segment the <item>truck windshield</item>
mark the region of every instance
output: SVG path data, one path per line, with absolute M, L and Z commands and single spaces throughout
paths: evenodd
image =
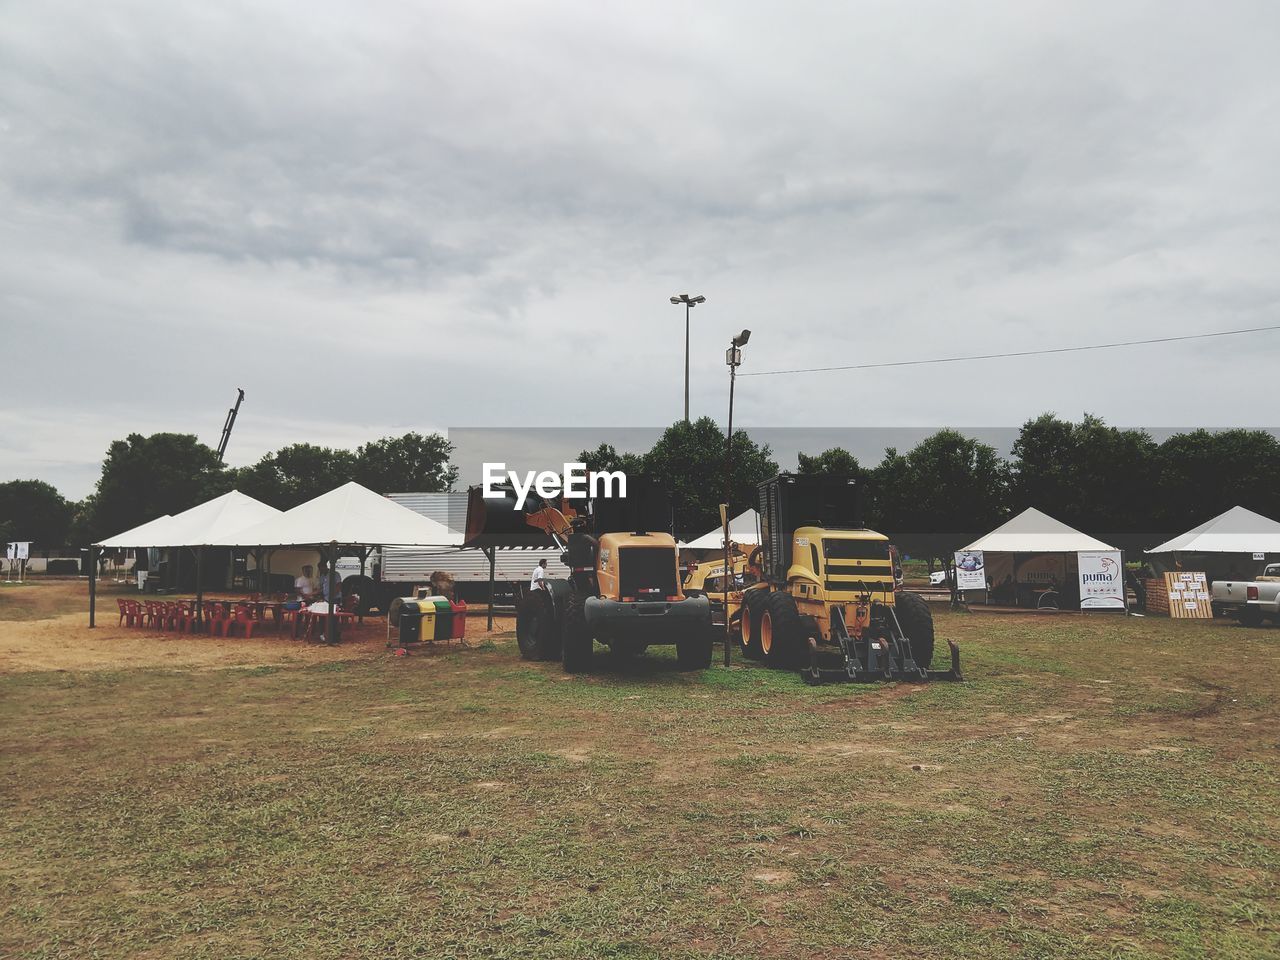
M 889 556 L 889 546 L 888 541 L 848 539 L 823 539 L 824 555 L 827 559 L 854 560 L 887 560 Z

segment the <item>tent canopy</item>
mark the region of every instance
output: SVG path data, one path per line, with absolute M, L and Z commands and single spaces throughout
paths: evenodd
M 98 546 L 105 548 L 142 548 L 155 546 L 157 539 L 167 539 L 167 531 L 170 527 L 173 519 L 171 515 L 166 514 L 103 541 Z
M 1034 508 L 1029 508 L 963 549 L 997 553 L 1068 553 L 1080 551 L 1115 550 L 1112 546 L 1078 531 Z
M 319 546 L 331 543 L 344 545 L 425 546 L 438 547 L 461 546 L 463 534 L 453 532 L 443 525 L 371 491 L 355 482 L 350 482 L 288 511 L 237 532 L 225 545 L 234 546 Z
M 234 490 L 228 493 L 173 516 L 170 526 L 164 530 L 165 539 L 150 546 L 227 546 L 236 533 L 250 526 L 282 515 L 282 511 Z
M 172 516 L 161 517 L 103 542 L 101 547 L 169 547 L 222 546 L 229 545 L 234 534 L 247 527 L 282 514 L 279 510 L 234 490 Z
M 1280 523 L 1240 506 L 1235 506 L 1224 513 L 1146 552 L 1150 554 L 1177 552 L 1200 553 L 1280 553 Z
M 733 542 L 742 545 L 759 545 L 758 514 L 754 509 L 749 509 L 730 520 L 730 537 Z M 690 549 L 723 549 L 723 528 L 718 526 L 702 536 L 681 546 Z

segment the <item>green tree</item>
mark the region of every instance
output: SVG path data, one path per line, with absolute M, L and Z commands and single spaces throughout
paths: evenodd
M 41 480 L 15 480 L 0 484 L 0 539 L 33 541 L 40 549 L 67 545 L 74 507 L 51 485 Z
M 351 451 L 320 446 L 307 443 L 299 443 L 287 446 L 262 458 L 258 463 L 234 472 L 235 483 L 241 491 L 279 509 L 289 509 L 314 498 L 356 478 L 358 462 L 357 455 Z
M 1214 431 L 1201 429 L 1172 436 L 1160 445 L 1154 457 L 1158 478 L 1156 523 L 1164 533 L 1178 533 L 1238 505 L 1273 518 L 1280 518 L 1280 443 L 1275 436 L 1266 431 L 1241 429 Z
M 644 472 L 671 491 L 677 537 L 682 538 L 696 537 L 719 523 L 719 505 L 723 500 L 725 480 L 725 435 L 711 417 L 703 417 L 691 423 L 680 421 L 668 428 L 643 459 Z M 755 444 L 742 429 L 733 433 L 730 451 L 730 514 L 756 505 L 758 484 L 778 473 L 778 465 L 772 460 L 769 446 Z
M 611 444 L 602 443 L 593 451 L 581 451 L 578 456 L 578 460 L 586 465 L 587 471 L 621 471 L 627 474 L 640 474 L 644 472 L 644 455 L 625 452 L 619 453 Z
M 1156 460 L 1157 446 L 1147 432 L 1110 427 L 1100 418 L 1087 414 L 1078 424 L 1062 420 L 1049 413 L 1025 423 L 1012 449 L 1011 478 L 1011 504 L 1016 511 L 1034 506 L 1069 524 L 1096 533 L 1148 532 L 1153 529 L 1158 467 Z
M 874 474 L 875 510 L 874 523 L 883 532 L 902 540 L 912 536 L 911 552 L 927 552 L 938 558 L 959 547 L 972 535 L 986 531 L 1005 518 L 1007 501 L 1007 467 L 994 448 L 948 428 L 931 435 L 903 456 L 891 447 Z
M 224 469 L 215 452 L 191 434 L 159 433 L 146 437 L 136 433 L 112 443 L 108 449 L 94 500 L 90 535 L 93 540 L 120 532 L 162 515 L 178 513 L 229 490 L 232 475 Z
M 843 479 L 861 480 L 864 476 L 864 472 L 855 456 L 847 450 L 838 447 L 830 448 L 815 456 L 798 453 L 798 474 L 815 474 L 831 476 Z
M 355 476 L 358 482 L 378 493 L 405 492 L 440 492 L 450 490 L 457 479 L 458 469 L 449 463 L 454 446 L 440 434 L 422 435 L 414 431 L 399 437 L 388 437 L 362 445 L 356 452 Z

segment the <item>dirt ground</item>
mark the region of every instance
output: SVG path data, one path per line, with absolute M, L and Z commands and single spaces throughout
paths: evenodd
M 121 626 L 116 596 L 136 597 L 136 591 L 107 587 L 99 594 L 95 629 L 89 629 L 86 581 L 56 580 L 0 589 L 0 673 L 53 670 L 101 670 L 154 667 L 191 668 L 224 668 L 332 662 L 387 655 L 386 622 L 374 616 L 344 634 L 343 643 L 332 646 L 301 641 L 269 632 L 249 639 L 146 630 Z M 487 630 L 487 617 L 482 613 L 468 617 L 466 644 L 474 644 L 514 629 L 514 618 L 496 616 L 492 635 Z M 427 656 L 459 644 L 425 644 L 419 649 Z

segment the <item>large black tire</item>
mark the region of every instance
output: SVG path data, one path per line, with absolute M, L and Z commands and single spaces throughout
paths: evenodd
M 935 640 L 935 634 L 932 613 L 924 599 L 916 593 L 901 592 L 896 596 L 895 607 L 897 619 L 910 643 L 912 657 L 917 666 L 927 670 L 932 662 Z
M 360 616 L 368 615 L 373 607 L 377 606 L 377 587 L 372 578 L 353 573 L 342 581 L 342 594 L 344 598 L 360 597 L 357 611 Z M 382 607 L 384 613 L 386 608 Z
M 556 652 L 556 629 L 553 604 L 550 595 L 543 590 L 530 592 L 518 608 L 516 628 L 518 646 L 523 660 L 545 660 L 554 659 Z
M 801 662 L 805 641 L 803 624 L 794 599 L 790 594 L 780 591 L 776 591 L 769 594 L 765 602 L 760 631 L 760 642 L 765 662 L 771 668 L 793 668 Z
M 592 662 L 594 642 L 585 617 L 585 597 L 576 590 L 571 590 L 566 599 L 563 630 L 561 645 L 561 657 L 564 670 L 568 673 L 577 673 L 589 670 Z
M 1242 625 L 1248 627 L 1255 627 L 1260 626 L 1263 620 L 1263 614 L 1260 609 L 1249 607 L 1242 607 L 1237 614 L 1236 619 Z
M 760 622 L 768 596 L 768 591 L 763 589 L 749 590 L 744 593 L 738 632 L 745 658 L 758 661 L 763 655 L 760 642 Z
M 677 641 L 677 655 L 678 665 L 681 670 L 698 670 L 710 667 L 713 653 L 713 635 L 709 629 L 690 629 L 686 635 Z

